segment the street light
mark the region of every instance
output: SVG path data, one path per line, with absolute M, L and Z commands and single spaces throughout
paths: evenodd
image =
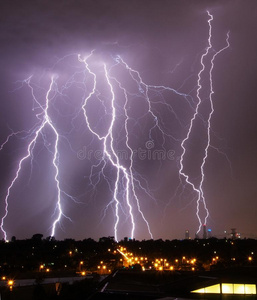
M 9 280 L 8 283 L 8 285 L 10 289 L 10 291 L 12 291 L 14 283 L 14 281 L 13 280 Z

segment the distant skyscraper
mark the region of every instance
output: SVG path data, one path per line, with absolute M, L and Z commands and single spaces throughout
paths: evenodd
M 204 223 L 203 228 L 203 239 L 207 239 L 207 233 L 206 226 Z
M 185 233 L 185 238 L 186 240 L 190 239 L 189 232 L 189 230 L 186 230 Z
M 239 238 L 240 238 L 240 234 L 236 232 L 236 228 L 231 228 L 231 237 L 233 240 Z

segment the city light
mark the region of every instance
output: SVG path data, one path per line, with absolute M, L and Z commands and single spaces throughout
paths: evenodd
M 11 291 L 13 290 L 14 281 L 13 280 L 9 280 L 7 284 L 8 284 L 10 292 Z
M 8 286 L 13 286 L 14 285 L 14 281 L 13 280 L 9 280 L 8 282 Z
M 149 265 L 148 258 L 143 256 L 139 257 L 134 255 L 130 252 L 125 252 L 124 247 L 120 246 L 119 247 L 118 252 L 123 256 L 123 260 L 121 258 L 120 261 L 124 261 L 123 262 L 123 266 L 128 267 L 132 267 L 136 264 L 140 265 L 142 270 L 144 271 L 149 270 L 153 268 L 158 271 L 171 271 L 175 270 L 174 264 L 174 262 L 172 266 L 172 260 L 163 257 L 159 258 L 151 258 L 153 259 L 151 263 L 151 265 Z M 195 271 L 196 267 L 191 268 L 193 267 L 191 266 L 196 264 L 197 259 L 193 257 L 193 258 L 182 256 L 180 259 L 178 258 L 175 259 L 175 265 L 177 270 Z M 215 260 L 219 257 L 213 259 L 215 259 Z M 120 250 L 122 249 L 123 251 Z

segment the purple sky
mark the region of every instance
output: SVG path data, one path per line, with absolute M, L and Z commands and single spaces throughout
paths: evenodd
M 125 136 L 125 97 L 114 78 L 130 93 L 127 106 L 129 137 L 129 145 L 135 151 L 133 171 L 136 181 L 136 190 L 142 210 L 151 228 L 154 238 L 172 239 L 184 237 L 184 232 L 188 228 L 192 238 L 199 227 L 196 214 L 196 195 L 188 185 L 180 186 L 179 163 L 182 152 L 181 143 L 186 136 L 197 102 L 197 75 L 201 68 L 200 59 L 208 44 L 208 9 L 214 18 L 212 25 L 212 40 L 213 50 L 217 51 L 226 45 L 226 34 L 230 32 L 230 47 L 216 57 L 213 72 L 213 101 L 215 110 L 211 122 L 211 145 L 204 168 L 205 178 L 203 189 L 210 214 L 207 225 L 216 237 L 224 237 L 224 231 L 236 227 L 243 237 L 257 237 L 257 141 L 256 94 L 257 8 L 256 1 L 178 1 L 140 0 L 102 1 L 0 1 L 1 26 L 0 31 L 1 98 L 0 105 L 0 143 L 4 142 L 10 133 L 22 130 L 21 134 L 12 137 L 0 152 L 1 175 L 0 196 L 0 217 L 4 216 L 4 201 L 8 187 L 14 177 L 19 161 L 26 153 L 26 148 L 34 136 L 32 128 L 36 129 L 43 116 L 36 117 L 41 111 L 39 104 L 44 108 L 52 74 L 56 76 L 56 84 L 50 95 L 49 115 L 60 136 L 59 145 L 59 176 L 62 193 L 63 212 L 72 222 L 63 216 L 56 228 L 56 239 L 70 238 L 80 239 L 91 237 L 96 239 L 102 236 L 114 235 L 115 209 L 114 203 L 104 209 L 113 198 L 113 191 L 117 173 L 108 161 L 103 175 L 97 176 L 102 166 L 94 170 L 94 176 L 90 179 L 91 166 L 98 163 L 104 145 L 89 131 L 81 107 L 93 86 L 93 76 L 87 72 L 83 63 L 78 61 L 77 53 L 84 57 L 95 50 L 90 60 L 90 66 L 97 76 L 98 100 L 94 94 L 87 106 L 88 119 L 93 129 L 100 135 L 106 134 L 110 125 L 112 111 L 110 105 L 111 93 L 104 74 L 103 63 L 106 63 L 114 87 L 115 97 L 116 118 L 113 132 L 115 149 L 122 155 L 121 162 L 127 169 L 130 164 Z M 28 159 L 23 163 L 19 178 L 11 190 L 9 200 L 9 213 L 3 223 L 9 237 L 27 238 L 38 232 L 48 237 L 57 214 L 56 210 L 57 192 L 54 180 L 55 170 L 52 164 L 54 147 L 54 132 L 48 126 L 40 135 L 34 148 L 32 160 Z M 203 104 L 186 146 L 185 171 L 197 186 L 200 181 L 200 166 L 206 141 L 206 117 L 209 111 L 209 79 L 206 71 L 201 78 Z M 152 109 L 165 135 L 155 126 L 154 118 L 149 112 L 143 89 L 131 77 L 124 65 L 115 65 L 118 54 L 132 68 L 139 72 L 145 84 L 170 87 L 188 96 L 183 97 L 169 91 L 151 89 L 149 93 Z M 124 200 L 124 180 L 119 182 L 120 220 L 118 227 L 118 238 L 130 237 L 131 223 L 128 207 Z M 135 199 L 131 196 L 136 227 L 135 239 L 149 239 L 147 227 L 135 205 Z M 153 159 L 153 152 L 162 150 L 166 159 Z M 38 103 L 34 102 L 31 88 L 23 81 L 30 77 L 34 95 Z M 140 157 L 140 150 L 149 156 Z M 74 196 L 75 202 L 64 194 Z

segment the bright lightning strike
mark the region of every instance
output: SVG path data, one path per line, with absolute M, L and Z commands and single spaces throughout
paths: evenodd
M 54 76 L 52 76 L 50 85 L 48 90 L 46 94 L 46 101 L 45 108 L 39 103 L 34 94 L 32 86 L 30 81 L 32 77 L 24 82 L 28 85 L 32 92 L 33 99 L 38 105 L 42 110 L 38 115 L 37 113 L 37 118 L 41 120 L 40 124 L 35 127 L 29 135 L 33 137 L 27 147 L 26 154 L 19 160 L 18 167 L 15 173 L 15 176 L 8 187 L 6 196 L 4 201 L 5 203 L 5 213 L 1 220 L 0 228 L 3 233 L 5 241 L 7 238 L 7 233 L 4 227 L 4 222 L 8 214 L 9 199 L 11 191 L 16 182 L 19 177 L 22 170 L 22 166 L 27 159 L 33 157 L 33 151 L 39 136 L 40 135 L 44 136 L 43 131 L 47 125 L 51 129 L 55 136 L 54 141 L 54 147 L 52 164 L 55 169 L 55 175 L 54 179 L 56 184 L 57 193 L 57 197 L 56 206 L 57 216 L 55 220 L 52 225 L 51 236 L 53 237 L 55 234 L 56 224 L 60 221 L 62 216 L 64 216 L 62 209 L 61 202 L 61 192 L 59 178 L 59 154 L 58 150 L 59 142 L 59 135 L 49 115 L 49 108 L 50 94 L 54 89 L 55 79 L 54 81 Z M 1 146 L 1 150 L 13 135 L 17 135 L 17 133 L 12 133 Z
M 99 97 L 100 93 L 97 89 L 97 75 L 89 65 L 89 61 L 92 57 L 93 51 L 84 59 L 78 57 L 79 61 L 84 63 L 87 71 L 91 75 L 93 80 L 92 87 L 86 98 L 82 107 L 87 126 L 91 133 L 102 143 L 103 151 L 103 156 L 101 160 L 98 164 L 92 167 L 97 169 L 102 163 L 101 173 L 105 179 L 104 169 L 109 161 L 116 170 L 116 177 L 113 190 L 109 190 L 113 192 L 113 200 L 106 207 L 107 210 L 111 204 L 115 203 L 115 214 L 114 235 L 116 240 L 118 240 L 118 226 L 120 222 L 120 212 L 122 205 L 123 196 L 119 196 L 119 189 L 120 181 L 124 192 L 124 199 L 129 211 L 129 215 L 131 222 L 131 226 L 130 237 L 134 238 L 136 227 L 135 216 L 135 211 L 139 212 L 147 228 L 150 237 L 154 238 L 149 223 L 142 210 L 139 197 L 136 192 L 136 184 L 148 195 L 150 195 L 148 190 L 142 187 L 139 180 L 135 178 L 133 164 L 134 166 L 133 151 L 129 143 L 129 134 L 128 123 L 130 119 L 128 113 L 128 106 L 129 98 L 135 96 L 139 99 L 143 99 L 147 104 L 148 109 L 146 114 L 152 117 L 153 123 L 148 135 L 149 139 L 153 141 L 152 133 L 157 129 L 162 135 L 162 147 L 165 142 L 165 136 L 177 141 L 179 140 L 162 129 L 162 123 L 154 111 L 148 92 L 153 91 L 160 96 L 164 91 L 168 91 L 186 99 L 189 104 L 191 97 L 172 88 L 163 86 L 148 85 L 144 83 L 140 73 L 132 68 L 119 56 L 115 59 L 117 63 L 110 68 L 108 72 L 105 63 L 103 66 L 105 77 L 109 87 L 111 100 L 109 105 L 103 104 L 105 108 L 111 106 L 111 120 L 106 134 L 100 135 L 93 127 L 89 119 L 89 115 L 87 108 L 89 101 L 95 99 L 102 103 Z M 125 131 L 125 141 L 126 147 L 129 153 L 129 166 L 122 165 L 117 151 L 114 146 L 114 138 L 113 133 L 116 127 L 117 115 L 116 108 L 117 102 L 114 89 L 114 82 L 117 86 L 116 89 L 120 89 L 123 93 L 125 101 L 123 106 L 123 110 L 125 117 L 124 125 Z M 136 85 L 138 93 L 132 92 L 125 88 L 123 84 L 113 75 L 109 74 L 118 66 L 125 69 L 125 70 Z M 165 102 L 162 102 L 174 115 L 176 119 L 179 119 L 172 107 Z M 91 175 L 94 173 L 91 168 Z M 133 198 L 135 201 L 135 206 L 133 203 Z M 99 176 L 97 182 L 99 184 Z
M 116 177 L 113 194 L 113 198 L 115 203 L 115 212 L 116 220 L 114 226 L 114 232 L 115 240 L 118 241 L 118 227 L 120 220 L 120 212 L 121 201 L 119 198 L 119 185 L 121 181 L 125 192 L 125 201 L 129 210 L 129 214 L 131 222 L 131 233 L 130 231 L 131 238 L 134 238 L 135 230 L 135 220 L 131 200 L 132 198 L 136 199 L 137 208 L 146 224 L 151 238 L 153 238 L 149 225 L 141 209 L 138 197 L 135 190 L 135 181 L 132 169 L 133 161 L 133 151 L 129 145 L 129 134 L 127 124 L 129 118 L 127 114 L 126 105 L 128 100 L 125 88 L 123 88 L 119 82 L 114 78 L 110 78 L 109 73 L 105 64 L 103 65 L 105 78 L 108 84 L 111 96 L 110 107 L 111 105 L 111 120 L 106 134 L 101 136 L 92 127 L 89 120 L 87 110 L 87 103 L 93 95 L 97 95 L 96 91 L 97 79 L 97 75 L 89 68 L 88 59 L 91 57 L 92 53 L 83 60 L 79 57 L 79 61 L 84 62 L 87 70 L 93 77 L 93 86 L 91 91 L 86 98 L 82 107 L 87 125 L 92 134 L 96 136 L 99 141 L 102 141 L 103 149 L 103 156 L 100 163 L 104 161 L 104 166 L 102 169 L 106 166 L 108 160 L 116 170 Z M 115 103 L 116 99 L 113 85 L 110 80 L 114 80 L 119 84 L 119 88 L 123 90 L 126 101 L 124 107 L 126 118 L 125 122 L 126 140 L 126 145 L 130 152 L 130 164 L 129 169 L 122 164 L 114 146 L 114 140 L 113 133 L 116 120 L 116 110 Z
M 136 201 L 137 208 L 142 218 L 146 224 L 147 226 L 148 232 L 150 235 L 151 239 L 153 239 L 153 235 L 151 231 L 149 223 L 146 218 L 142 210 L 140 205 L 140 201 L 137 195 L 135 188 L 135 182 L 136 180 L 133 173 L 133 149 L 130 147 L 129 142 L 129 134 L 128 125 L 129 117 L 127 109 L 128 101 L 128 95 L 126 91 L 126 90 L 116 78 L 112 78 L 118 83 L 119 88 L 124 92 L 125 101 L 124 108 L 126 118 L 125 121 L 126 142 L 127 149 L 129 149 L 129 154 L 130 152 L 129 159 L 130 162 L 129 167 L 129 174 L 126 172 L 129 177 L 131 185 L 133 195 Z
M 205 50 L 201 57 L 201 65 L 202 67 L 198 74 L 197 89 L 197 97 L 198 101 L 196 107 L 194 115 L 191 119 L 189 128 L 186 137 L 182 140 L 181 146 L 183 150 L 180 160 L 180 166 L 179 173 L 192 188 L 197 194 L 197 209 L 196 214 L 199 224 L 197 234 L 199 233 L 203 224 L 206 225 L 209 215 L 209 211 L 207 207 L 203 189 L 203 185 L 205 177 L 204 170 L 205 163 L 208 156 L 208 152 L 210 145 L 211 118 L 214 112 L 214 108 L 212 96 L 214 93 L 213 88 L 212 73 L 214 66 L 214 61 L 217 55 L 219 54 L 229 47 L 229 32 L 227 35 L 226 46 L 221 49 L 213 54 L 210 60 L 211 66 L 209 73 L 210 91 L 208 97 L 211 109 L 210 110 L 207 121 L 207 140 L 206 145 L 204 150 L 204 154 L 200 168 L 201 174 L 200 184 L 197 187 L 189 177 L 189 175 L 185 173 L 184 168 L 184 159 L 186 152 L 186 148 L 185 143 L 189 140 L 196 120 L 199 116 L 199 109 L 203 101 L 200 95 L 201 90 L 203 88 L 201 84 L 202 79 L 202 75 L 206 69 L 206 63 L 203 61 L 210 55 L 210 51 L 213 47 L 212 42 L 212 27 L 211 23 L 213 20 L 213 14 L 212 16 L 208 10 L 207 12 L 209 17 L 208 22 L 209 26 L 208 45 Z M 200 216 L 200 203 L 203 203 L 205 213 L 204 222 Z

